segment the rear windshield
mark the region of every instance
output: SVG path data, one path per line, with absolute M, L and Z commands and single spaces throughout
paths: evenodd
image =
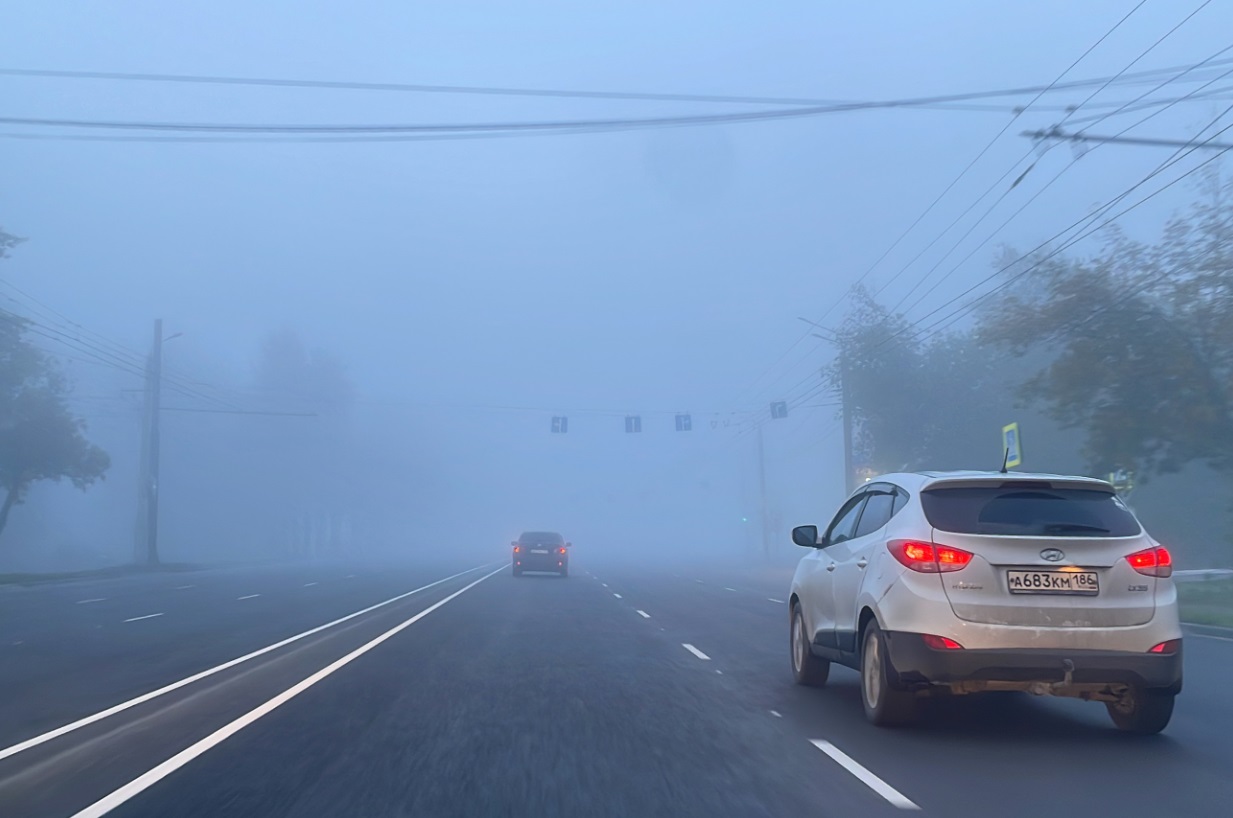
M 519 542 L 526 545 L 558 545 L 563 544 L 563 538 L 560 534 L 552 532 L 527 532 L 520 535 Z
M 1121 537 L 1138 535 L 1142 530 L 1136 519 L 1116 495 L 1106 491 L 1072 488 L 1051 488 L 1046 485 L 1013 485 L 998 487 L 957 487 L 926 490 L 921 495 L 922 506 L 929 523 L 939 530 L 957 533 L 999 535 L 1079 537 Z

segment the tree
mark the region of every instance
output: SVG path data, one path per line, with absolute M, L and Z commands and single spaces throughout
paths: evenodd
M 78 489 L 84 490 L 103 477 L 110 463 L 108 455 L 100 448 L 89 443 L 84 436 L 85 423 L 71 413 L 66 405 L 67 383 L 53 359 L 24 339 L 28 321 L 6 311 L 0 311 L 0 487 L 7 492 L 0 508 L 0 533 L 4 529 L 12 508 L 23 502 L 31 485 L 42 480 L 59 481 L 66 478 Z
M 953 332 L 920 341 L 908 320 L 878 304 L 868 292 L 860 287 L 852 296 L 852 306 L 838 332 L 840 355 L 827 371 L 827 379 L 836 395 L 841 392 L 846 377 L 849 404 L 853 414 L 855 465 L 882 473 L 907 469 L 985 468 L 995 459 L 997 431 L 1010 415 L 1014 392 L 1006 386 L 1008 376 L 996 366 L 996 358 L 969 333 Z
M 1120 230 L 1111 229 L 1101 250 L 1089 259 L 1039 256 L 1025 261 L 1023 284 L 982 314 L 980 337 L 1020 357 L 1032 351 L 1046 355 L 1044 367 L 1022 385 L 1023 398 L 1041 403 L 1062 426 L 1083 430 L 1084 454 L 1092 473 L 1106 473 L 1118 468 L 1134 469 L 1144 476 L 1178 471 L 1190 462 L 1203 462 L 1225 473 L 1233 473 L 1233 243 L 1233 184 L 1213 172 L 1201 182 L 1203 197 L 1185 213 L 1169 221 L 1158 244 L 1148 246 L 1129 240 Z
M 8 258 L 10 250 L 26 240 L 16 236 L 7 232 L 0 226 L 0 259 Z

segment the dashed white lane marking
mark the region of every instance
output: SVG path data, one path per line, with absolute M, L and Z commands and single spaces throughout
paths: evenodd
M 308 582 L 310 583 L 305 583 L 304 587 L 310 587 L 318 585 L 318 583 L 316 582 Z
M 772 715 L 777 718 L 783 718 L 782 714 L 775 710 L 770 710 L 771 715 Z
M 723 675 L 723 672 L 720 670 L 716 670 L 716 673 L 719 675 Z
M 155 613 L 131 618 L 123 620 L 124 624 L 125 623 L 133 622 L 162 616 L 165 615 L 161 612 Z
M 702 580 L 700 579 L 695 579 L 695 582 L 699 584 L 704 584 Z
M 687 643 L 682 643 L 682 646 L 696 657 L 703 660 L 710 660 L 710 657 L 692 645 Z
M 767 598 L 770 602 L 778 604 L 784 604 L 786 603 L 782 600 L 774 598 Z
M 477 566 L 427 584 L 277 642 L 129 700 L 0 750 L 0 761 L 7 758 L 129 709 L 278 649 L 416 594 L 492 564 Z
M 74 818 L 98 818 L 118 807 L 228 738 L 314 685 L 487 579 L 507 569 L 503 565 L 426 608 L 248 712 L 75 814 Z
M 737 592 L 737 589 L 729 587 L 725 587 L 725 590 L 732 592 Z
M 237 600 L 245 600 L 258 597 L 262 594 L 251 594 L 243 596 L 237 598 Z
M 354 574 L 347 574 L 345 578 L 349 579 L 354 578 L 357 576 Z
M 642 610 L 638 610 L 636 611 L 641 617 L 646 618 L 651 618 L 649 614 Z
M 178 590 L 182 590 L 194 588 L 195 586 L 191 584 L 186 585 L 177 586 L 173 589 Z
M 606 588 L 608 587 L 607 583 L 603 583 L 601 582 L 602 587 Z
M 919 810 L 917 805 L 829 742 L 824 740 L 815 739 L 810 742 L 831 758 L 875 792 L 896 807 L 902 809 Z
M 81 600 L 75 603 L 79 605 L 86 604 L 96 603 L 101 602 L 107 600 L 104 598 L 93 598 Z
M 619 594 L 614 592 L 613 595 L 614 597 L 618 599 L 622 599 L 623 597 Z

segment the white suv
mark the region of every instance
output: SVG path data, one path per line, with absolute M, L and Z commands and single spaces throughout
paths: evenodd
M 1148 535 L 1108 482 L 1088 478 L 993 472 L 889 474 L 863 486 L 847 500 L 820 537 L 816 525 L 793 529 L 793 542 L 812 549 L 795 570 L 790 597 L 792 666 L 798 684 L 824 685 L 832 661 L 860 670 L 864 711 L 875 725 L 909 722 L 921 695 L 1011 690 L 1104 701 L 1117 728 L 1136 733 L 1154 734 L 1166 727 L 1182 684 L 1182 638 L 1170 553 Z

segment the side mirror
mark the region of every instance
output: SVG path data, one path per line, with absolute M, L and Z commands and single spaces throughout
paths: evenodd
M 514 541 L 510 544 L 514 547 L 520 546 L 518 545 L 520 544 L 518 541 Z
M 818 537 L 818 529 L 816 525 L 796 526 L 792 531 L 792 540 L 796 545 L 804 547 L 816 548 L 819 546 Z

